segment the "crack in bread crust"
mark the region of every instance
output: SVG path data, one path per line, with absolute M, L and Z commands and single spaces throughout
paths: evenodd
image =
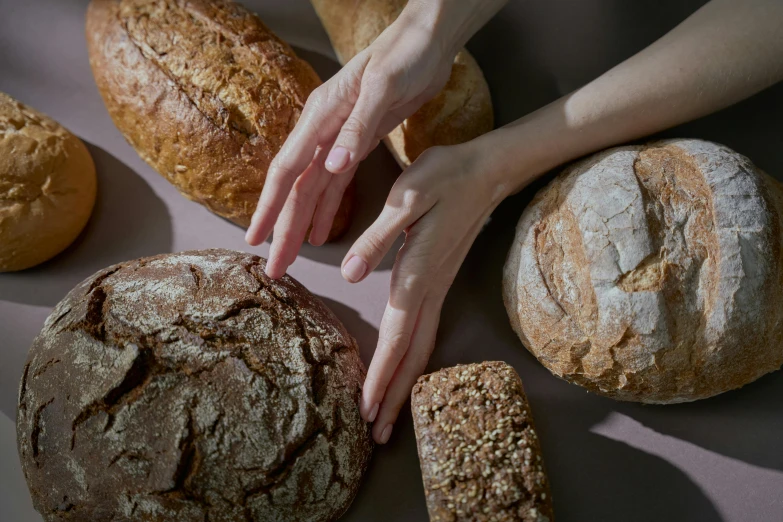
M 241 226 L 248 227 L 271 163 L 300 116 L 309 94 L 322 83 L 313 69 L 267 28 L 260 19 L 239 4 L 226 0 L 92 0 L 88 8 L 86 33 L 90 62 L 96 83 L 113 122 L 141 157 L 186 197 Z M 351 185 L 346 191 L 328 239 L 338 238 L 350 225 L 354 195 Z
M 36 507 L 48 522 L 79 514 L 85 519 L 135 520 L 148 517 L 183 520 L 297 520 L 306 519 L 333 520 L 349 506 L 371 454 L 369 427 L 358 415 L 358 399 L 364 371 L 355 342 L 326 307 L 291 278 L 270 281 L 263 272 L 263 259 L 222 249 L 151 257 L 104 269 L 75 288 L 55 309 L 31 350 L 21 389 L 17 429 L 23 466 Z
M 783 286 L 779 284 L 783 265 L 777 208 L 783 189 L 746 158 L 720 145 L 698 140 L 669 140 L 641 146 L 626 146 L 604 151 L 570 166 L 535 197 L 519 221 L 516 238 L 504 268 L 504 300 L 513 327 L 527 348 L 553 373 L 598 393 L 618 399 L 655 403 L 672 403 L 701 399 L 743 386 L 783 364 Z

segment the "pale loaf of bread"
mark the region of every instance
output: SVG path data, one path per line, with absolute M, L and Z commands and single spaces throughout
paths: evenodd
M 466 142 L 492 130 L 494 124 L 492 103 L 488 86 L 479 66 L 467 50 L 463 49 L 455 56 L 451 74 L 444 88 L 430 101 L 424 104 L 419 110 L 391 132 L 384 140 L 389 149 L 402 168 L 408 167 L 428 147 L 452 145 Z M 339 61 L 344 64 L 372 43 L 398 16 L 406 5 L 407 0 L 310 0 L 327 32 Z
M 0 272 L 23 270 L 43 262 L 59 253 L 74 241 L 89 220 L 96 197 L 96 172 L 91 156 L 83 143 L 54 120 L 0 92 Z
M 709 397 L 744 385 L 780 367 L 783 360 L 783 190 L 780 184 L 754 166 L 747 158 L 723 146 L 699 140 L 671 140 L 640 146 L 625 146 L 602 152 L 570 166 L 535 197 L 523 214 L 505 266 L 503 280 L 504 299 L 512 325 L 526 347 L 557 376 L 612 398 L 650 403 L 675 403 Z

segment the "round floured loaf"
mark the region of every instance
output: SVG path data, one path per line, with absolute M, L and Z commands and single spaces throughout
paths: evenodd
M 44 262 L 59 253 L 74 241 L 86 224 L 92 212 L 96 196 L 96 172 L 91 156 L 81 141 L 52 119 L 0 92 L 0 272 L 22 270 Z
M 55 308 L 30 350 L 20 389 L 17 424 L 19 453 L 34 505 L 45 520 L 222 522 L 247 521 L 333 521 L 352 503 L 373 448 L 368 425 L 359 417 L 358 400 L 365 373 L 355 341 L 323 303 L 288 276 L 274 282 L 265 276 L 263 258 L 220 249 L 156 256 L 119 264 L 101 271 L 81 283 Z
M 112 120 L 141 157 L 187 197 L 241 226 L 249 226 L 271 162 L 294 127 L 310 93 L 322 82 L 309 64 L 298 58 L 291 48 L 272 33 L 257 16 L 231 0 L 150 1 L 146 0 L 92 0 L 88 8 L 86 29 L 90 63 L 98 87 Z M 349 186 L 336 216 L 328 239 L 336 239 L 349 227 L 355 195 L 354 187 Z
M 700 140 L 671 140 L 640 146 L 626 146 L 605 151 L 572 165 L 540 192 L 522 215 L 504 270 L 504 299 L 512 325 L 526 347 L 554 374 L 595 392 L 618 399 L 655 403 L 675 403 L 709 397 L 742 386 L 780 367 L 783 360 L 783 191 L 780 184 L 755 167 L 748 159 L 725 147 Z

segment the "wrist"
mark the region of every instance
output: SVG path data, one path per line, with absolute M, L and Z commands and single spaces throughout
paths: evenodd
M 538 177 L 555 167 L 560 163 L 551 149 L 546 146 L 541 136 L 535 137 L 535 132 L 531 124 L 521 124 L 519 126 L 499 128 L 469 142 L 475 161 L 474 170 L 491 192 L 491 197 L 499 204 L 503 199 L 520 191 Z
M 409 0 L 400 17 L 407 16 L 409 22 L 419 22 L 430 28 L 434 41 L 438 42 L 446 56 L 453 57 L 482 26 L 491 18 L 506 4 L 508 0 Z
M 448 0 L 409 0 L 395 23 L 407 28 L 416 27 L 425 32 L 432 45 L 437 49 L 442 57 L 447 60 L 452 60 L 464 42 L 461 42 L 459 35 L 459 24 L 455 10 Z

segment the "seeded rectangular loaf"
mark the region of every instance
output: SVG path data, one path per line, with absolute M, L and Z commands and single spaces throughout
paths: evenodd
M 92 0 L 87 12 L 86 31 L 90 62 L 96 82 L 112 120 L 140 156 L 187 197 L 205 206 L 211 211 L 244 227 L 248 226 L 266 178 L 269 165 L 294 127 L 309 95 L 322 82 L 310 65 L 296 56 L 291 47 L 274 35 L 257 16 L 239 4 L 228 0 Z M 330 238 L 338 237 L 349 225 L 354 195 L 353 187 L 349 187 L 334 222 Z
M 480 364 L 460 365 L 420 377 L 412 392 L 413 417 L 427 505 L 431 522 L 502 522 L 506 521 L 553 522 L 551 498 L 540 447 L 521 380 L 513 368 L 502 362 L 485 362 Z

